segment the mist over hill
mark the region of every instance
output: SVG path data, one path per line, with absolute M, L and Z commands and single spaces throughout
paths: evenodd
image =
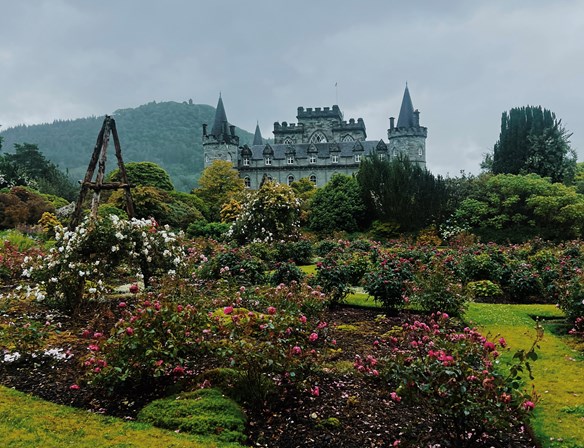
M 116 121 L 124 162 L 150 161 L 160 165 L 168 172 L 177 190 L 189 191 L 194 187 L 203 168 L 202 123 L 213 124 L 215 113 L 215 107 L 190 102 L 152 102 L 138 107 L 117 110 L 113 115 Z M 69 120 L 56 120 L 51 124 L 21 125 L 3 130 L 0 134 L 4 139 L 2 151 L 11 152 L 15 143 L 27 143 L 36 144 L 45 157 L 54 163 L 74 180 L 82 179 L 87 169 L 104 117 L 92 117 Z M 116 162 L 113 141 L 108 148 L 108 171 L 117 167 Z M 253 141 L 253 134 L 238 128 L 236 132 L 242 145 Z

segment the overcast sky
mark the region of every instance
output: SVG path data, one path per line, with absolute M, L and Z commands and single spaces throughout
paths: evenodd
M 229 122 L 252 132 L 258 120 L 264 137 L 271 137 L 274 121 L 296 122 L 296 107 L 326 107 L 338 103 L 346 119 L 363 117 L 369 139 L 387 139 L 388 117 L 397 116 L 406 81 L 422 125 L 428 127 L 427 152 L 428 169 L 437 174 L 456 176 L 461 169 L 478 174 L 483 153 L 491 150 L 499 134 L 501 112 L 517 106 L 540 105 L 553 111 L 571 133 L 580 160 L 584 159 L 584 132 L 582 120 L 584 56 L 584 2 L 576 0 L 407 1 L 379 0 L 247 0 L 163 0 L 0 0 L 0 125 L 5 127 L 112 113 L 117 109 L 135 107 L 153 101 L 187 101 L 215 105 L 221 90 Z

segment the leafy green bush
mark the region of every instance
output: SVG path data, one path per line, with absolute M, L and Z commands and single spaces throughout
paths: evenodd
M 215 436 L 221 441 L 242 443 L 246 441 L 245 431 L 246 417 L 241 408 L 232 400 L 226 397 L 217 389 L 201 389 L 193 392 L 188 392 L 155 401 L 143 408 L 138 415 L 138 421 L 149 423 L 157 427 L 200 435 Z
M 465 306 L 466 298 L 463 293 L 463 289 L 462 284 L 458 281 L 450 270 L 438 259 L 427 265 L 421 266 L 417 271 L 410 286 L 412 297 L 415 302 L 421 309 L 431 312 L 441 312 L 458 317 L 463 313 Z
M 207 222 L 204 220 L 197 220 L 188 225 L 186 232 L 188 236 L 193 237 L 199 237 L 212 238 L 217 240 L 221 240 L 229 229 L 230 225 L 226 223 L 216 222 Z
M 489 280 L 478 280 L 480 281 L 470 282 L 466 285 L 467 292 L 470 298 L 475 301 L 478 302 L 494 303 L 498 299 L 502 297 L 503 293 L 502 289 L 495 283 Z
M 378 302 L 390 313 L 395 313 L 405 305 L 406 282 L 413 279 L 414 267 L 409 259 L 402 258 L 393 254 L 385 254 L 365 275 L 363 281 L 365 291 L 372 296 Z
M 203 265 L 199 271 L 199 276 L 204 279 L 224 279 L 233 284 L 254 285 L 262 283 L 267 266 L 263 261 L 250 255 L 245 249 L 231 249 L 222 251 L 209 258 L 208 262 Z
M 312 263 L 313 249 L 312 244 L 306 240 L 299 240 L 301 241 L 283 242 L 275 243 L 276 261 L 286 262 L 287 261 L 291 261 L 298 265 L 307 265 Z
M 324 257 L 322 261 L 316 264 L 316 275 L 314 279 L 314 284 L 321 286 L 324 292 L 328 297 L 329 306 L 333 307 L 343 302 L 351 290 L 353 274 L 353 270 L 351 266 L 343 260 L 344 249 L 340 247 L 333 249 Z
M 276 268 L 273 272 L 270 277 L 270 283 L 275 286 L 282 284 L 289 284 L 294 281 L 298 283 L 302 282 L 305 277 L 304 272 L 293 263 L 282 262 L 276 264 Z

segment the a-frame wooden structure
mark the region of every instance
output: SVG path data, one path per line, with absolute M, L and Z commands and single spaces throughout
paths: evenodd
M 89 190 L 93 190 L 90 219 L 95 220 L 97 216 L 101 190 L 111 190 L 124 189 L 125 202 L 127 214 L 130 219 L 134 217 L 134 209 L 131 191 L 132 185 L 129 184 L 121 152 L 121 148 L 117 132 L 115 121 L 112 117 L 106 115 L 101 129 L 84 179 L 81 184 L 81 190 L 68 228 L 73 229 L 81 222 L 82 214 L 82 207 L 87 194 Z M 104 183 L 105 169 L 107 157 L 107 149 L 110 137 L 110 133 L 113 138 L 115 148 L 115 152 L 120 175 L 120 182 Z M 94 172 L 98 164 L 98 169 L 95 181 L 93 181 Z

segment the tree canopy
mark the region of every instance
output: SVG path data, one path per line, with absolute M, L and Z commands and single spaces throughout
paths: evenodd
M 383 160 L 376 154 L 363 158 L 357 175 L 357 179 L 360 185 L 362 198 L 367 208 L 368 216 L 386 222 L 392 222 L 398 224 L 403 231 L 414 231 L 425 227 L 442 217 L 446 210 L 449 195 L 446 183 L 440 176 L 435 177 L 432 173 L 412 162 L 405 156 L 398 156 L 390 160 Z
M 341 174 L 334 174 L 326 185 L 318 189 L 311 200 L 311 204 L 309 220 L 309 227 L 313 230 L 319 232 L 324 232 L 345 231 L 352 232 L 358 230 L 363 221 L 364 217 L 365 207 L 361 198 L 359 186 L 355 178 Z
M 37 145 L 28 143 L 18 144 L 14 144 L 14 153 L 6 153 L 0 156 L 0 187 L 10 187 L 20 185 L 29 186 L 43 193 L 64 197 L 69 200 L 74 199 L 78 190 L 73 184 L 66 174 L 61 171 L 41 153 Z
M 173 191 L 174 187 L 168 173 L 158 165 L 152 162 L 131 162 L 124 165 L 129 182 L 134 185 L 150 186 L 167 191 Z M 109 174 L 108 179 L 111 181 L 121 181 L 120 176 L 119 169 L 116 169 Z
M 215 160 L 207 167 L 203 171 L 199 180 L 199 188 L 193 191 L 198 196 L 205 202 L 209 209 L 209 214 L 206 218 L 210 221 L 219 221 L 221 208 L 232 198 L 237 194 L 243 191 L 244 187 L 244 181 L 240 178 L 238 173 L 233 167 L 231 162 L 220 160 Z
M 454 214 L 456 224 L 471 229 L 486 240 L 504 242 L 508 241 L 519 242 L 538 236 L 548 239 L 561 240 L 581 237 L 584 226 L 584 196 L 576 192 L 575 188 L 552 182 L 535 174 L 521 175 L 501 174 L 499 175 L 482 175 L 474 181 L 475 187 L 467 198 L 463 200 Z
M 570 183 L 574 176 L 576 165 L 576 154 L 570 146 L 570 135 L 552 112 L 539 106 L 528 106 L 517 108 L 513 108 L 508 112 L 503 112 L 501 120 L 501 129 L 499 139 L 494 146 L 492 157 L 488 154 L 484 165 L 491 165 L 493 174 L 523 174 L 532 173 L 551 178 L 552 182 L 561 182 Z

